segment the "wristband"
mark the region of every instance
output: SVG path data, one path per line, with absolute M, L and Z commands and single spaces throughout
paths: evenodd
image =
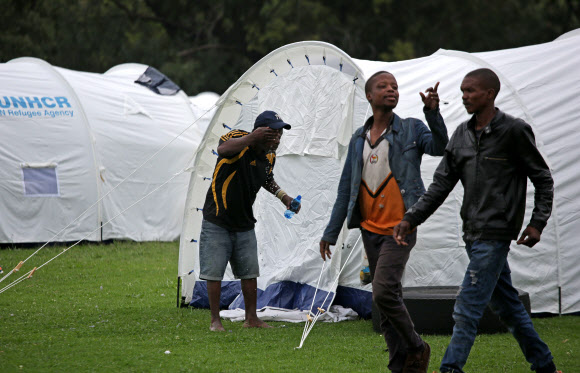
M 276 190 L 275 196 L 282 201 L 283 197 L 287 195 L 288 194 L 281 189 L 280 188 L 277 192 Z

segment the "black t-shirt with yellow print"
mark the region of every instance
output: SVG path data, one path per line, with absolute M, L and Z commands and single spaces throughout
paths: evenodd
M 230 231 L 242 232 L 254 229 L 255 220 L 252 207 L 259 189 L 274 179 L 273 170 L 276 156 L 274 152 L 259 154 L 250 147 L 246 147 L 239 153 L 230 157 L 219 156 L 213 173 L 212 182 L 207 194 L 203 210 L 204 219 Z M 220 145 L 229 139 L 238 138 L 249 135 L 248 131 L 234 130 L 221 137 L 219 141 Z

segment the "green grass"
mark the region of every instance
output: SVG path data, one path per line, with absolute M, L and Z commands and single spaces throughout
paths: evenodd
M 332 324 L 317 323 L 300 351 L 294 349 L 299 343 L 304 324 L 272 323 L 275 328 L 267 330 L 244 330 L 239 323 L 224 322 L 227 333 L 209 333 L 209 310 L 177 309 L 176 304 L 177 243 L 139 243 L 117 242 L 109 245 L 81 245 L 72 249 L 40 270 L 31 278 L 0 294 L 0 372 L 110 372 L 115 371 L 148 372 L 292 372 L 316 371 L 337 372 L 386 372 L 387 357 L 382 337 L 374 332 L 370 321 L 355 321 Z M 478 336 L 466 368 L 468 372 L 529 372 L 529 368 L 512 337 L 507 334 Z M 566 316 L 533 320 L 538 332 L 552 350 L 558 367 L 566 373 L 580 372 L 580 317 Z M 6 272 L 32 253 L 34 249 L 0 249 L 0 264 Z M 29 261 L 21 271 L 0 284 L 0 289 L 16 278 L 60 252 L 63 248 L 51 247 L 43 250 Z M 423 336 L 432 345 L 432 358 L 429 372 L 437 370 L 450 336 L 429 336 Z

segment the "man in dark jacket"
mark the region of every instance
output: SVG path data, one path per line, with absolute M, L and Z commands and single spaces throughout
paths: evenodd
M 438 83 L 421 95 L 424 105 L 424 113 L 431 131 L 420 120 L 413 118 L 401 118 L 392 111 L 398 104 L 399 95 L 397 81 L 392 74 L 382 71 L 370 76 L 365 86 L 365 92 L 373 113 L 362 128 L 357 129 L 350 142 L 338 189 L 338 195 L 327 227 L 320 242 L 320 250 L 323 260 L 331 257 L 330 245 L 335 245 L 345 220 L 349 228 L 361 228 L 361 236 L 369 261 L 373 290 L 373 299 L 381 314 L 381 329 L 389 349 L 389 369 L 394 372 L 426 372 L 430 354 L 430 347 L 417 333 L 403 301 L 401 280 L 410 252 L 416 241 L 415 232 L 407 239 L 408 245 L 402 250 L 393 239 L 393 227 L 400 222 L 406 210 L 415 203 L 425 191 L 420 173 L 422 154 L 443 155 L 448 139 L 446 127 L 439 112 Z
M 493 311 L 498 314 L 517 340 L 532 370 L 543 373 L 556 373 L 556 368 L 549 348 L 539 337 L 512 283 L 507 258 L 511 240 L 516 240 L 524 219 L 527 178 L 531 180 L 535 188 L 535 204 L 531 220 L 516 243 L 531 247 L 537 243 L 551 213 L 553 197 L 553 181 L 548 166 L 536 147 L 534 135 L 530 126 L 522 120 L 505 114 L 495 107 L 495 100 L 500 88 L 500 82 L 496 74 L 489 69 L 478 69 L 467 74 L 461 85 L 463 104 L 472 118 L 459 126 L 451 138 L 441 162 L 435 172 L 433 182 L 426 193 L 405 215 L 401 223 L 394 228 L 394 237 L 398 244 L 406 246 L 405 237 L 411 230 L 423 222 L 442 204 L 460 179 L 465 190 L 461 212 L 464 236 L 469 262 L 455 305 L 453 315 L 455 322 L 453 334 L 440 368 L 440 372 L 462 372 L 475 338 L 479 321 L 488 303 Z

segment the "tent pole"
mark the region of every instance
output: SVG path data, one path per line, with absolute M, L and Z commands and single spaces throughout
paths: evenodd
M 562 316 L 562 289 L 560 285 L 558 288 L 558 301 L 559 313 L 558 311 L 559 316 Z
M 177 308 L 180 308 L 180 290 L 181 280 L 180 276 L 177 276 L 177 299 L 176 303 Z

